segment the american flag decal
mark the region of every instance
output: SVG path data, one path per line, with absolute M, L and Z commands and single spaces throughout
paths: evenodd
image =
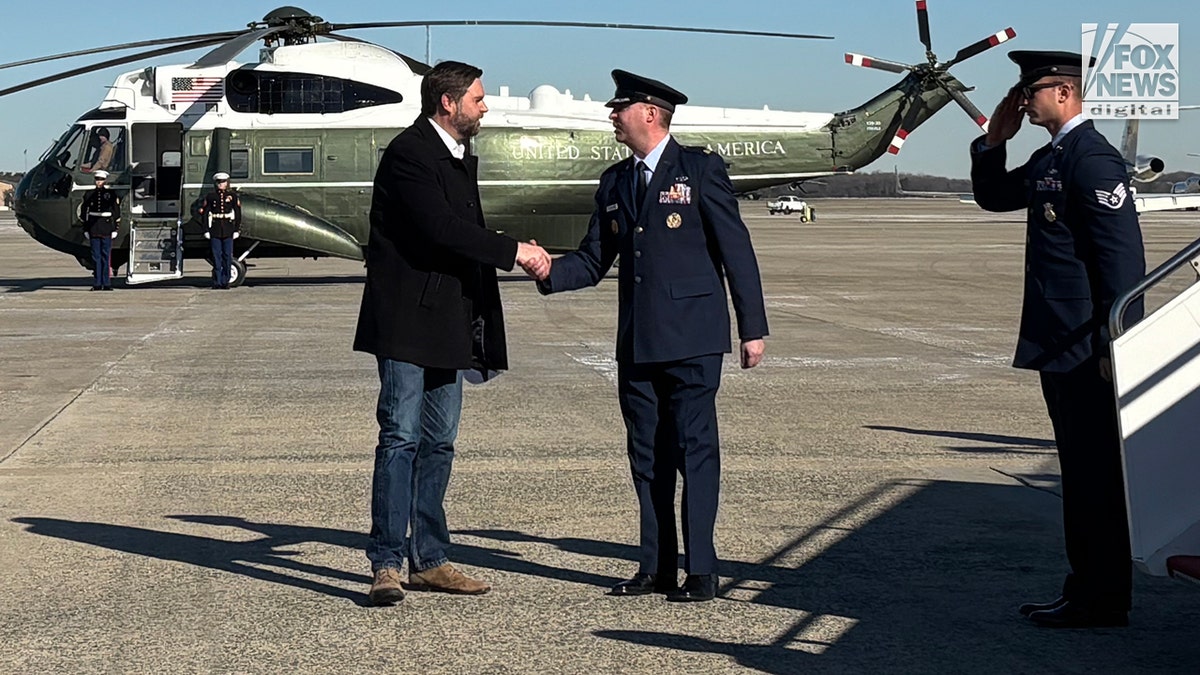
M 172 102 L 177 103 L 219 103 L 223 97 L 223 91 L 224 77 L 173 77 L 171 82 Z

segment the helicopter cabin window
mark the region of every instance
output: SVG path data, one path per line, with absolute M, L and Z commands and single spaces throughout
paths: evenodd
M 249 166 L 250 162 L 248 149 L 232 149 L 230 152 L 230 167 L 229 172 L 232 179 L 243 179 L 248 178 L 250 174 L 250 170 Z
M 314 158 L 315 152 L 313 148 L 283 148 L 271 149 L 263 149 L 263 158 L 262 171 L 264 175 L 277 174 L 314 174 Z
M 230 107 L 237 112 L 265 114 L 318 114 L 337 113 L 369 107 L 402 102 L 403 98 L 399 93 L 378 86 L 330 76 L 300 73 L 262 72 L 251 70 L 238 70 L 229 76 L 230 85 L 227 95 Z
M 64 134 L 57 144 L 50 149 L 43 158 L 52 157 L 57 164 L 67 171 L 74 171 L 79 164 L 82 153 L 82 142 L 86 136 L 86 129 L 81 125 L 75 125 Z

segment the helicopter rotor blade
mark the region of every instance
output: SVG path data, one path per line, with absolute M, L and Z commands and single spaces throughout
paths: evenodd
M 1009 27 L 959 50 L 957 54 L 949 61 L 943 64 L 942 68 L 947 69 L 952 66 L 1007 41 L 1016 37 L 1016 33 L 1014 29 Z
M 950 87 L 943 85 L 943 88 L 985 133 L 988 131 L 988 119 L 969 99 L 964 93 Z
M 919 103 L 921 98 L 914 96 L 909 99 L 909 107 L 886 152 L 894 155 L 898 153 L 914 126 L 915 120 L 920 108 Z
M 52 82 L 103 69 L 149 58 L 206 47 L 225 41 L 225 37 L 218 37 L 146 51 L 80 67 L 37 79 L 4 89 L 0 89 L 0 97 Z
M 365 28 L 437 26 L 518 26 L 543 27 L 605 28 L 636 30 L 666 31 L 696 33 L 803 39 L 834 39 L 830 36 L 774 32 L 695 28 L 652 25 L 581 22 L 529 21 L 459 20 L 461 21 L 419 21 L 373 22 L 346 24 L 329 24 L 329 30 L 338 31 Z
M 932 52 L 927 6 L 926 8 L 926 0 L 916 0 L 916 7 L 920 40 L 923 44 L 927 52 Z
M 0 64 L 0 70 L 50 61 L 80 56 L 86 56 L 106 52 L 137 48 L 207 39 L 226 39 L 234 37 L 246 31 L 240 30 L 221 33 L 214 33 L 148 40 L 73 51 L 3 64 Z
M 237 36 L 199 58 L 188 68 L 197 69 L 223 65 L 231 60 L 255 42 L 277 33 L 292 30 L 289 26 L 273 26 L 254 30 L 241 32 Z
M 896 62 L 878 59 L 860 54 L 850 53 L 845 53 L 845 62 L 850 65 L 883 70 L 896 73 L 904 73 L 913 69 L 913 67 L 908 65 Z

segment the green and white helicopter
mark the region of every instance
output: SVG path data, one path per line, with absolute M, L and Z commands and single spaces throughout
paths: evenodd
M 372 180 L 382 149 L 419 114 L 421 77 L 430 66 L 410 57 L 341 33 L 346 30 L 383 27 L 461 25 L 523 25 L 621 28 L 806 38 L 824 36 L 635 25 L 514 21 L 417 21 L 334 24 L 294 7 L 282 7 L 242 30 L 120 44 L 0 65 L 0 69 L 106 51 L 151 48 L 0 90 L 0 97 L 88 72 L 178 52 L 211 48 L 193 64 L 151 67 L 120 74 L 97 107 L 81 115 L 42 156 L 16 189 L 14 210 L 21 226 L 40 243 L 91 264 L 76 213 L 87 189 L 101 128 L 115 146 L 108 185 L 123 194 L 122 226 L 113 250 L 113 267 L 126 266 L 126 282 L 134 284 L 180 277 L 185 258 L 210 258 L 195 208 L 217 172 L 230 172 L 243 204 L 242 236 L 236 242 L 233 284 L 245 280 L 247 257 L 338 257 L 361 260 L 367 242 Z M 836 114 L 685 105 L 676 110 L 671 132 L 682 144 L 708 147 L 724 156 L 736 191 L 743 192 L 858 170 L 888 152 L 897 153 L 909 133 L 952 100 L 984 129 L 987 120 L 966 97 L 967 87 L 949 73 L 950 67 L 1016 36 L 1011 27 L 963 48 L 949 61 L 939 62 L 931 49 L 925 0 L 917 0 L 918 29 L 927 60 L 915 66 L 846 53 L 848 64 L 904 74 L 900 81 L 859 106 Z M 604 102 L 577 98 L 544 84 L 526 96 L 514 96 L 504 87 L 486 97 L 489 109 L 471 149 L 478 156 L 481 197 L 489 227 L 560 250 L 573 249 L 586 229 L 600 172 L 630 152 L 614 140 Z M 240 64 L 232 59 L 261 40 L 258 63 Z

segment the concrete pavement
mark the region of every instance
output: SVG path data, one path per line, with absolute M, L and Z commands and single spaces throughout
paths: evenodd
M 1139 577 L 1129 629 L 1055 632 L 1035 628 L 1015 613 L 1018 602 L 1054 598 L 1064 571 L 1054 449 L 1035 374 L 1008 368 L 1020 304 L 1023 228 L 1019 215 L 997 216 L 951 200 L 823 200 L 815 224 L 767 214 L 761 203 L 743 202 L 762 267 L 771 329 L 765 364 L 743 373 L 730 356 L 719 400 L 724 474 L 718 536 L 724 598 L 686 607 L 651 598 L 615 599 L 602 593 L 633 570 L 636 513 L 615 394 L 615 279 L 591 290 L 544 299 L 520 275 L 505 275 L 502 284 L 513 370 L 486 385 L 467 388 L 458 454 L 447 502 L 458 564 L 495 584 L 491 595 L 467 598 L 413 593 L 397 608 L 364 607 L 369 571 L 364 555 L 377 381 L 372 358 L 349 351 L 363 282 L 361 264 L 345 261 L 259 260 L 239 290 L 210 292 L 205 263 L 193 260 L 185 280 L 92 294 L 89 275 L 73 259 L 37 245 L 9 219 L 0 219 L 0 659 L 3 672 L 419 672 L 423 673 L 1196 672 L 1200 593 L 1179 583 Z M 1142 218 L 1152 266 L 1200 235 L 1197 213 L 1161 213 Z

